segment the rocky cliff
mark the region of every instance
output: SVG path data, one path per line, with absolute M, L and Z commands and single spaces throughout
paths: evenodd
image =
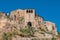
M 1 12 L 0 13 L 0 40 L 60 40 L 58 38 L 58 34 L 57 29 L 55 25 L 56 24 L 48 21 L 43 21 L 45 20 L 41 17 L 37 15 L 36 16 L 35 10 L 31 9 L 27 9 L 25 10 L 17 9 L 19 10 L 15 10 L 10 13 L 10 16 L 5 13 Z

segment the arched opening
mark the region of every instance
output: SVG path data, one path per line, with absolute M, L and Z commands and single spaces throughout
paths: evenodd
M 32 26 L 32 23 L 30 22 L 27 23 L 28 26 Z

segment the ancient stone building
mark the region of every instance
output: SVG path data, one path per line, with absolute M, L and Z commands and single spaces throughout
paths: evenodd
M 15 19 L 18 23 L 19 21 L 18 22 L 19 18 L 23 17 L 24 19 L 24 24 L 25 26 L 29 25 L 36 28 L 41 27 L 42 29 L 44 25 L 43 24 L 43 18 L 41 17 L 36 16 L 35 11 L 34 9 L 27 9 L 23 10 L 19 9 L 11 12 L 10 17 L 12 17 L 14 21 Z
M 16 22 L 19 22 L 19 20 L 21 17 L 24 18 L 24 24 L 22 25 L 26 26 L 29 25 L 36 28 L 37 29 L 41 28 L 44 29 L 45 25 L 51 33 L 53 27 L 54 28 L 54 30 L 56 30 L 55 24 L 51 22 L 48 22 L 48 21 L 44 21 L 43 18 L 37 15 L 36 15 L 36 13 L 34 9 L 25 9 L 26 10 L 18 9 L 18 10 L 15 10 L 10 13 L 10 16 L 12 19 L 15 20 Z M 56 32 L 56 31 L 55 31 Z M 57 33 L 56 34 L 57 34 Z

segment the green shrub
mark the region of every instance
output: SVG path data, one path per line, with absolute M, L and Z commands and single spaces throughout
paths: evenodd
M 21 28 L 20 31 L 24 34 L 28 34 L 26 35 L 32 36 L 36 30 L 32 27 L 26 26 L 26 28 Z
M 7 33 L 4 33 L 3 36 L 3 40 L 5 40 L 12 39 L 13 33 L 11 32 Z
M 29 28 L 21 28 L 20 31 L 25 34 L 30 35 L 30 31 Z
M 8 40 L 8 37 L 6 33 L 4 33 L 3 36 L 3 40 Z
M 20 21 L 23 21 L 25 19 L 22 17 L 20 17 Z
M 53 37 L 52 40 L 56 40 L 57 39 Z

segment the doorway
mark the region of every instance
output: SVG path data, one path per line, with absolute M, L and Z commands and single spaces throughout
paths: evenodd
M 30 22 L 27 23 L 28 26 L 32 26 L 32 23 Z

